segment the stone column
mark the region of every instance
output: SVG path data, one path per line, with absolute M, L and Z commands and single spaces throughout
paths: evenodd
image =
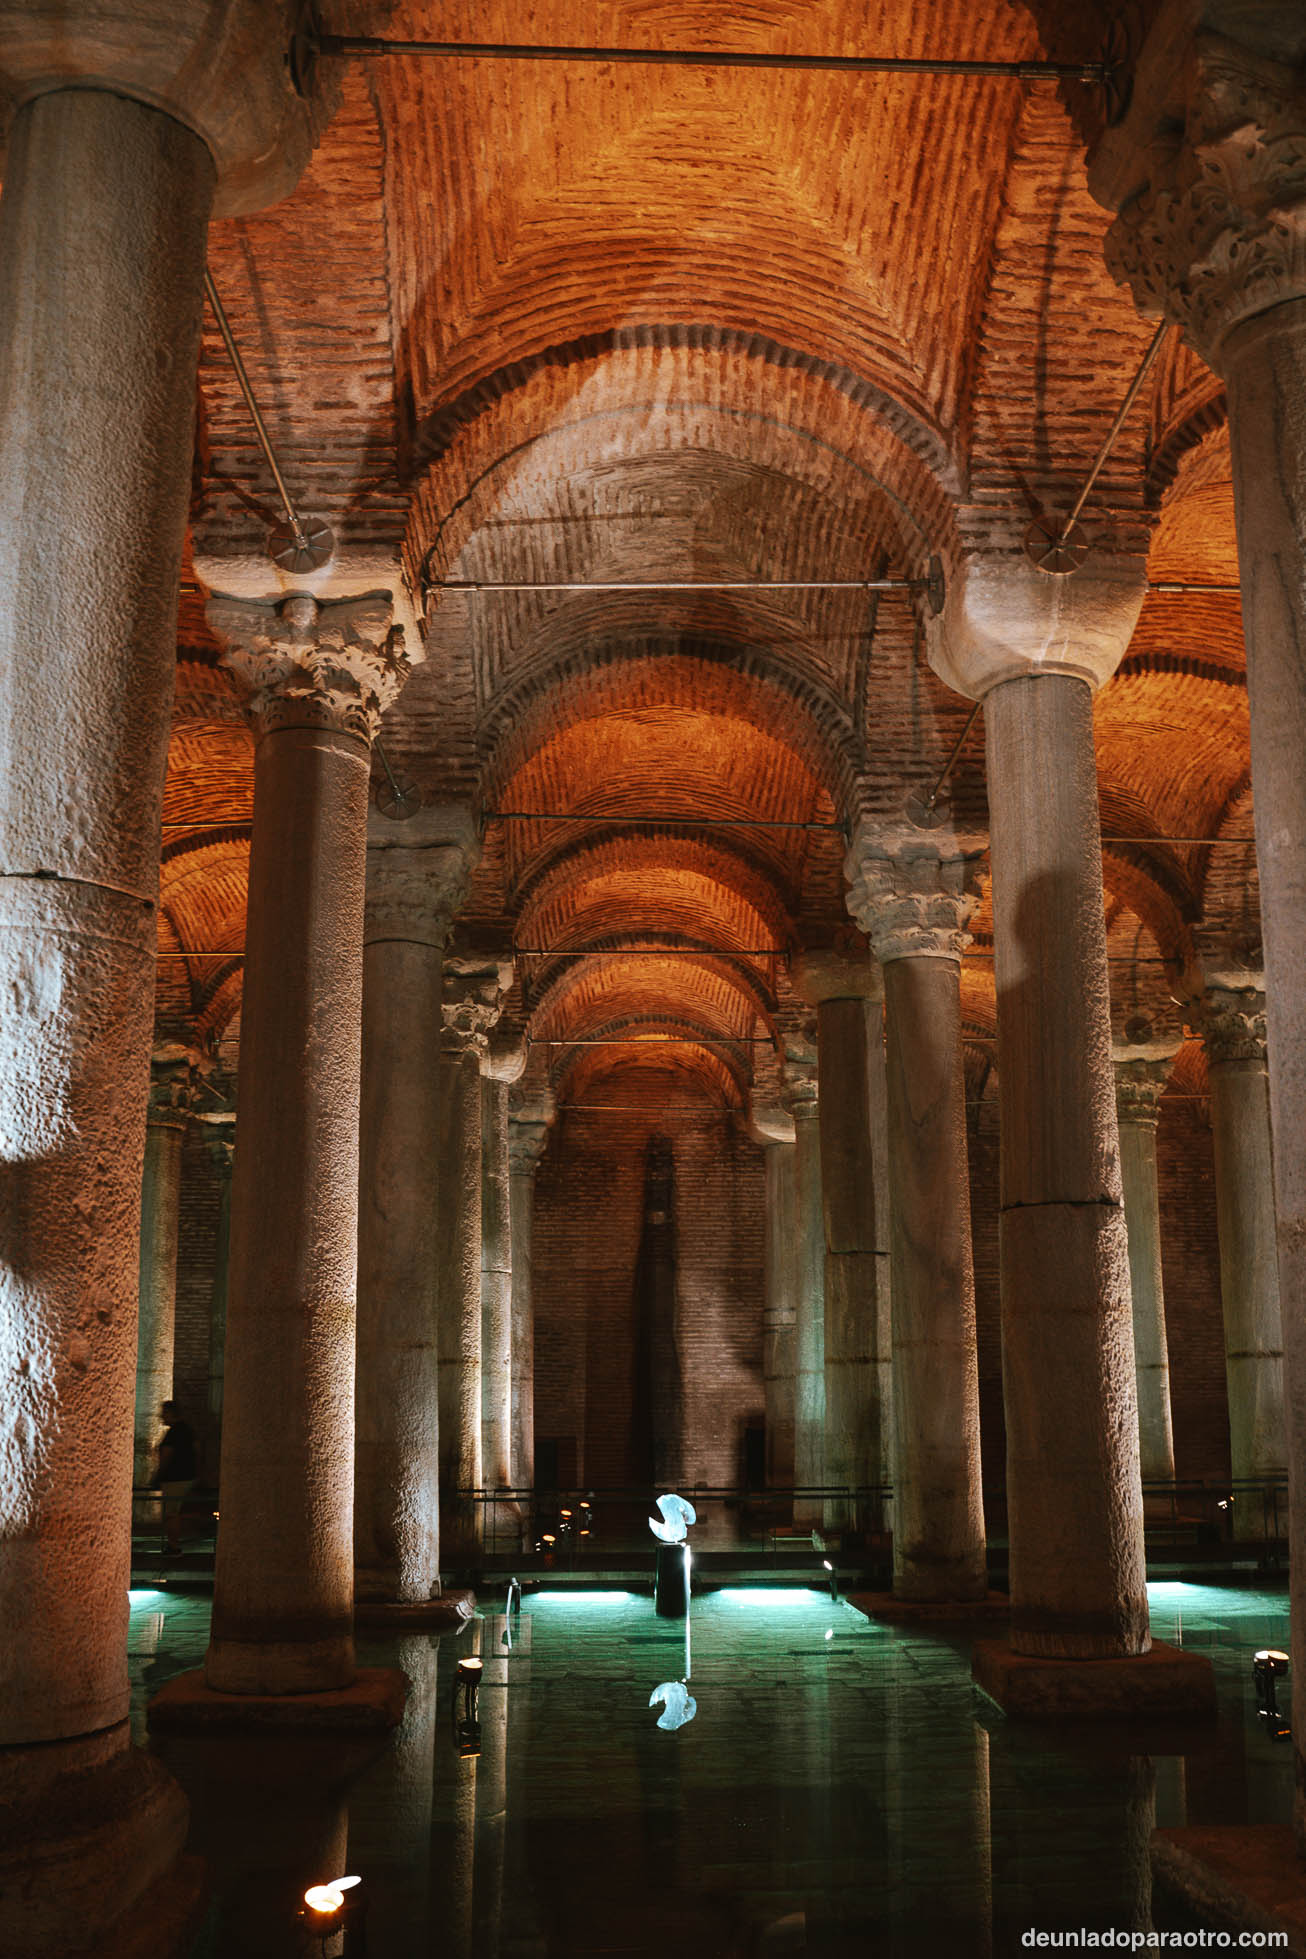
M 1237 1480 L 1282 1475 L 1287 1464 L 1284 1412 L 1283 1345 L 1266 1052 L 1264 994 L 1247 974 L 1208 984 L 1202 1025 L 1208 1065 L 1225 1342 L 1232 1476 Z M 1260 1537 L 1264 1527 L 1262 1505 L 1246 1495 L 1234 1503 L 1235 1536 Z
M 1023 555 L 978 554 L 961 564 L 931 656 L 945 681 L 984 701 L 991 836 L 1001 1123 L 1001 1272 L 1013 1649 L 1019 1655 L 1062 1659 L 1137 1656 L 1149 1648 L 1127 1244 L 1112 1071 L 1107 958 L 1092 716 L 1093 688 L 1113 671 L 1134 629 L 1145 586 L 1141 563 L 1103 551 L 1071 578 L 1048 576 Z
M 373 813 L 369 821 L 363 972 L 354 1524 L 355 1587 L 358 1600 L 413 1608 L 440 1595 L 437 1306 L 438 1192 L 432 1201 L 432 1172 L 438 1161 L 444 1117 L 439 1056 L 443 1026 L 443 951 L 478 851 L 469 812 L 428 807 L 400 824 Z
M 888 1484 L 892 1475 L 892 1409 L 883 1011 L 880 974 L 865 952 L 807 951 L 793 964 L 794 989 L 817 1007 L 821 1180 L 825 1238 L 825 1409 L 824 1482 L 833 1489 Z M 826 1506 L 826 1523 L 833 1529 L 849 1528 L 858 1521 L 858 1505 L 837 1499 Z M 878 1527 L 883 1520 L 876 1505 L 873 1514 L 863 1508 L 860 1522 Z
M 1306 451 L 1300 407 L 1306 392 L 1306 260 L 1299 216 L 1306 196 L 1306 108 L 1299 65 L 1306 50 L 1296 9 L 1230 10 L 1238 42 L 1211 31 L 1147 42 L 1137 65 L 1127 113 L 1104 140 L 1090 179 L 1098 200 L 1119 213 L 1106 238 L 1107 263 L 1143 310 L 1181 323 L 1187 341 L 1225 379 L 1246 648 L 1259 886 L 1262 917 L 1290 1491 L 1293 1718 L 1299 1840 L 1306 1850 L 1306 1507 L 1299 1482 L 1306 1459 L 1306 911 L 1306 518 Z
M 554 1098 L 549 1090 L 519 1085 L 509 1095 L 509 1134 L 512 1313 L 511 1373 L 512 1379 L 512 1484 L 522 1489 L 534 1488 L 534 1316 L 532 1286 L 533 1229 L 535 1174 L 555 1112 Z
M 961 1032 L 960 965 L 977 896 L 975 860 L 923 835 L 905 838 L 876 836 L 860 825 L 848 856 L 849 908 L 867 933 L 884 973 L 888 1059 L 888 1146 L 892 1191 L 892 1295 L 895 1434 L 894 1593 L 903 1598 L 933 1601 L 982 1599 L 988 1590 L 980 1450 L 978 1375 Z
M 486 1489 L 499 1490 L 512 1486 L 513 1387 L 512 1372 L 513 1346 L 509 1129 L 509 1088 L 524 1071 L 527 1053 L 523 1037 L 501 1025 L 489 1042 L 481 1074 L 482 1120 L 481 1271 L 482 1328 L 482 1476 Z M 495 1512 L 494 1523 L 509 1525 L 516 1519 Z
M 438 1320 L 440 1487 L 450 1559 L 473 1560 L 480 1546 L 480 1511 L 472 1499 L 457 1494 L 483 1487 L 481 1409 L 482 1325 L 481 1266 L 482 1173 L 481 1064 L 512 970 L 499 961 L 461 954 L 446 959 L 439 1089 L 443 1114 L 437 1176 L 438 1206 L 437 1316 Z
M 1127 1231 L 1139 1429 L 1140 1472 L 1143 1480 L 1173 1482 L 1175 1470 L 1162 1268 L 1156 1142 L 1161 1097 L 1173 1063 L 1174 1046 L 1163 1054 L 1116 1046 L 1114 1060 L 1122 1178 Z
M 219 1209 L 215 1236 L 214 1265 L 210 1296 L 209 1377 L 208 1410 L 213 1421 L 220 1424 L 223 1402 L 225 1342 L 229 1267 L 231 1183 L 235 1149 L 234 1114 L 206 1117 L 206 1143 L 209 1159 L 219 1183 Z
M 194 1055 L 187 1050 L 168 1048 L 157 1051 L 152 1062 L 141 1201 L 139 1295 L 133 1483 L 137 1489 L 152 1485 L 157 1467 L 157 1450 L 163 1427 L 159 1409 L 172 1396 L 182 1151 L 191 1103 Z
M 824 1486 L 825 1370 L 825 1237 L 822 1200 L 817 1061 L 813 1053 L 791 1047 L 784 1064 L 782 1101 L 795 1126 L 794 1194 L 795 1202 L 794 1271 L 795 1285 L 794 1376 L 794 1487 L 811 1490 Z M 811 1495 L 795 1499 L 794 1522 L 819 1526 L 823 1521 L 823 1503 Z
M 284 82 L 283 10 L 243 1 L 192 10 L 154 0 L 124 0 L 108 33 L 103 9 L 73 0 L 55 10 L 7 9 L 0 23 L 0 81 L 12 107 L 0 215 L 0 677 L 0 1146 L 5 1184 L 0 1259 L 0 1946 L 29 1955 L 80 1951 L 169 1865 L 185 1833 L 184 1807 L 156 1760 L 128 1755 L 126 1638 L 141 1183 L 153 1011 L 159 826 L 176 652 L 176 598 L 188 505 L 206 230 L 212 208 L 249 210 L 291 187 L 308 146 L 309 109 Z
M 371 737 L 409 670 L 386 594 L 325 605 L 297 596 L 271 607 L 214 597 L 208 621 L 225 645 L 224 661 L 253 687 L 249 708 L 256 744 L 239 1090 L 240 1147 L 234 1164 L 219 1533 L 206 1682 L 220 1693 L 278 1695 L 338 1689 L 353 1682 L 353 1432 L 365 858 Z
M 779 1105 L 760 1099 L 755 1091 L 752 1106 L 751 1132 L 764 1149 L 766 1179 L 764 1233 L 763 1366 L 766 1438 L 766 1480 L 769 1488 L 790 1489 L 794 1484 L 795 1367 L 797 1200 L 794 1122 Z

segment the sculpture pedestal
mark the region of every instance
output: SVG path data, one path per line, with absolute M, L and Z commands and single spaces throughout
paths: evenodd
M 658 1545 L 654 1600 L 657 1616 L 684 1618 L 689 1609 L 691 1555 L 687 1543 Z

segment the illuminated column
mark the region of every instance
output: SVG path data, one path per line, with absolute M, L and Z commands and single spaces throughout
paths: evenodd
M 1237 1480 L 1283 1475 L 1287 1460 L 1284 1414 L 1283 1345 L 1265 1037 L 1265 997 L 1250 972 L 1208 983 L 1202 1026 L 1208 1065 L 1225 1342 L 1232 1476 Z M 1263 1504 L 1246 1493 L 1233 1504 L 1236 1536 L 1260 1536 L 1264 1528 Z
M 443 951 L 453 917 L 463 901 L 477 849 L 468 812 L 435 807 L 398 824 L 374 813 L 369 820 L 363 974 L 354 1526 L 355 1583 L 359 1600 L 413 1607 L 440 1594 L 437 1311 L 438 1193 L 432 1202 L 432 1166 L 438 1158 L 444 1113 L 439 1057 L 443 1025 Z
M 860 825 L 848 856 L 849 908 L 866 931 L 883 969 L 888 1049 L 888 1155 L 892 1170 L 891 1220 L 895 1431 L 894 1593 L 905 1598 L 933 1600 L 984 1598 L 987 1578 L 980 1453 L 978 1374 L 961 1031 L 960 965 L 977 896 L 974 860 L 923 835 L 880 836 Z
M 794 1487 L 816 1489 L 824 1484 L 825 1368 L 825 1238 L 822 1201 L 817 1067 L 815 1054 L 791 1048 L 784 1064 L 782 1101 L 795 1126 L 794 1192 L 795 1200 L 794 1276 L 795 1286 L 794 1377 Z M 819 1525 L 823 1522 L 823 1504 L 811 1496 L 794 1501 L 795 1522 Z
M 191 1103 L 193 1053 L 185 1049 L 157 1050 L 151 1068 L 141 1203 L 138 1330 L 133 1475 L 134 1488 L 152 1485 L 157 1467 L 157 1450 L 163 1427 L 159 1408 L 172 1395 L 182 1152 Z
M 1306 1505 L 1298 1496 L 1306 1451 L 1306 986 L 1306 685 L 1306 449 L 1300 411 L 1306 392 L 1306 258 L 1301 249 L 1300 213 L 1306 190 L 1306 109 L 1301 90 L 1299 13 L 1286 5 L 1239 13 L 1235 31 L 1249 43 L 1197 32 L 1186 47 L 1143 48 L 1127 113 L 1102 142 L 1090 180 L 1098 200 L 1119 214 L 1106 240 L 1108 264 L 1146 313 L 1164 312 L 1225 381 L 1241 579 L 1262 926 L 1290 1492 L 1293 1718 L 1299 1841 L 1306 1847 Z
M 0 820 L 0 1148 L 6 1193 L 0 1235 L 0 1824 L 0 1946 L 25 1955 L 74 1952 L 99 1934 L 170 1865 L 185 1835 L 184 1805 L 156 1759 L 129 1755 L 126 1641 L 141 1189 L 154 1002 L 159 829 L 176 655 L 177 590 L 189 500 L 206 233 L 210 213 L 250 211 L 292 187 L 309 147 L 311 111 L 286 81 L 287 9 L 238 0 L 194 10 L 155 0 L 122 0 L 107 30 L 104 8 L 69 0 L 57 8 L 7 8 L 0 20 L 0 77 L 11 108 L 0 213 Z
M 488 1045 L 481 1072 L 482 1122 L 481 1286 L 482 1308 L 482 1478 L 487 1489 L 504 1489 L 512 1486 L 513 1392 L 512 1363 L 513 1345 L 511 1190 L 509 1090 L 525 1069 L 527 1054 L 524 1038 L 500 1025 Z
M 536 1171 L 556 1109 L 550 1090 L 519 1084 L 509 1094 L 509 1135 L 512 1310 L 511 1374 L 512 1380 L 512 1484 L 520 1490 L 534 1487 L 534 1314 L 532 1281 L 534 1196 Z
M 1101 551 L 1072 578 L 1050 577 L 1020 553 L 963 559 L 931 657 L 946 682 L 984 703 L 990 820 L 1001 1113 L 1001 1276 L 1013 1649 L 1016 1654 L 1061 1659 L 1137 1656 L 1149 1648 L 1127 1241 L 1112 1072 L 1107 957 L 1092 714 L 1093 690 L 1114 670 L 1132 634 L 1146 583 L 1138 561 Z
M 864 948 L 857 953 L 808 951 L 793 963 L 794 990 L 817 1007 L 821 1182 L 825 1240 L 824 1283 L 824 1482 L 843 1489 L 889 1482 L 892 1474 L 891 1377 L 885 1078 L 882 993 L 879 973 Z M 826 1523 L 836 1529 L 857 1522 L 853 1504 L 835 1501 L 826 1506 Z
M 208 1405 L 210 1416 L 220 1423 L 223 1401 L 226 1314 L 228 1293 L 231 1183 L 234 1158 L 234 1114 L 204 1117 L 207 1154 L 219 1183 L 219 1209 L 215 1237 L 214 1267 L 210 1295 L 209 1344 L 209 1384 Z
M 1173 1063 L 1173 1043 L 1165 1054 L 1117 1047 L 1114 1058 L 1122 1179 L 1127 1229 L 1139 1429 L 1140 1472 L 1144 1481 L 1172 1481 L 1175 1474 L 1168 1356 L 1162 1272 L 1156 1142 L 1161 1097 Z
M 761 1099 L 754 1093 L 751 1132 L 764 1149 L 765 1169 L 763 1346 L 766 1442 L 766 1479 L 768 1487 L 787 1489 L 794 1485 L 795 1363 L 797 1203 L 795 1156 L 795 1122 L 780 1106 Z
M 511 964 L 463 953 L 446 956 L 439 1089 L 442 1107 L 440 1152 L 437 1175 L 437 1264 L 440 1486 L 450 1558 L 470 1559 L 479 1548 L 481 1519 L 475 1503 L 456 1494 L 482 1487 L 482 1282 L 481 1275 L 482 1145 L 481 1064 L 511 976 Z
M 353 1433 L 365 859 L 371 738 L 409 670 L 387 594 L 325 605 L 298 595 L 272 606 L 214 597 L 208 620 L 225 644 L 224 661 L 248 682 L 256 751 L 242 1021 L 238 1149 L 233 1178 L 221 1494 L 211 1638 L 204 1670 L 210 1688 L 235 1694 L 284 1694 L 340 1688 L 353 1682 Z

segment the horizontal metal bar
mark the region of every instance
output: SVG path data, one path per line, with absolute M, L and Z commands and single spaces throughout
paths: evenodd
M 1148 590 L 1150 594 L 1167 596 L 1172 595 L 1240 595 L 1241 585 L 1237 583 L 1202 584 L 1172 581 L 1149 581 Z
M 458 593 L 688 592 L 725 592 L 763 590 L 881 592 L 925 590 L 930 582 L 925 578 L 837 579 L 754 579 L 726 580 L 672 580 L 666 579 L 587 581 L 444 580 L 427 583 L 425 592 L 446 591 Z
M 809 821 L 788 821 L 754 818 L 696 817 L 669 814 L 645 815 L 617 815 L 521 810 L 499 810 L 482 813 L 485 821 L 531 821 L 570 822 L 617 826 L 767 829 L 846 833 L 843 824 Z
M 633 64 L 637 65 L 767 69 L 846 73 L 895 73 L 999 78 L 1072 80 L 1105 85 L 1113 72 L 1105 61 L 1078 62 L 977 60 L 943 57 L 805 55 L 747 51 L 660 49 L 426 40 L 391 40 L 375 36 L 352 36 L 324 33 L 315 37 L 318 54 L 356 59 L 395 56 L 442 59 L 474 59 Z

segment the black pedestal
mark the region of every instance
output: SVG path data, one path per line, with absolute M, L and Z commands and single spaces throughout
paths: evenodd
M 655 1585 L 655 1611 L 660 1616 L 684 1618 L 688 1612 L 690 1583 L 690 1558 L 687 1543 L 660 1544 L 658 1548 Z

